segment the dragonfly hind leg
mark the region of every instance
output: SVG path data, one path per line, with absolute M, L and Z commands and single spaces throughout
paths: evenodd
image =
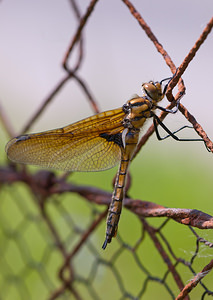
M 169 138 L 167 137 L 171 137 L 177 141 L 200 141 L 204 142 L 206 148 L 210 153 L 210 151 L 206 144 L 204 140 L 199 138 L 180 138 L 177 136 L 175 134 L 186 128 L 194 129 L 193 128 L 193 126 L 185 125 L 180 128 L 177 130 L 173 132 L 169 130 L 165 124 L 155 115 L 153 121 L 156 134 L 158 140 L 163 140 Z M 167 133 L 169 134 L 163 137 L 160 136 L 157 125 L 159 124 Z

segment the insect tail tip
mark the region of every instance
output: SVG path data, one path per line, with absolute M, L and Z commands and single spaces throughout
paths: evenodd
M 111 238 L 110 240 L 107 236 L 102 246 L 102 249 L 105 250 L 107 246 L 107 244 L 111 242 Z
M 107 246 L 107 240 L 106 238 L 102 246 L 102 249 L 105 250 Z

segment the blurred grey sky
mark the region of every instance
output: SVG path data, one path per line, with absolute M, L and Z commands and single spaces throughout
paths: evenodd
M 62 59 L 77 26 L 77 22 L 73 14 L 68 0 L 39 0 L 35 1 L 23 0 L 5 0 L 0 2 L 0 100 L 17 133 L 21 130 L 25 123 L 63 76 L 64 72 L 61 66 Z M 141 83 L 150 79 L 160 80 L 171 75 L 170 71 L 161 57 L 122 1 L 108 0 L 99 0 L 84 32 L 85 41 L 84 46 L 85 54 L 84 61 L 79 73 L 87 82 L 101 109 L 106 110 L 122 106 L 134 92 L 140 94 Z M 213 9 L 213 0 L 202 0 L 174 1 L 164 0 L 136 1 L 132 2 L 168 52 L 177 66 L 180 64 L 202 32 L 212 15 Z M 213 34 L 212 32 L 183 76 L 187 90 L 182 102 L 202 125 L 211 138 L 213 138 L 212 114 L 213 110 L 212 80 L 213 58 Z M 71 81 L 58 95 L 33 127 L 31 131 L 45 130 L 60 127 L 92 114 L 92 110 L 78 86 Z M 175 130 L 187 122 L 180 116 L 170 116 Z M 84 13 L 89 1 L 80 0 L 81 12 Z

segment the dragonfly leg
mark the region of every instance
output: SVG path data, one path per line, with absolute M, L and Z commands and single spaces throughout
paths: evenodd
M 155 115 L 154 116 L 153 121 L 156 134 L 158 140 L 163 140 L 169 137 L 171 137 L 176 140 L 179 141 L 200 141 L 204 142 L 205 145 L 207 150 L 210 151 L 207 146 L 204 140 L 202 139 L 192 139 L 180 138 L 177 136 L 175 134 L 186 128 L 193 128 L 193 126 L 185 125 L 180 128 L 177 130 L 173 132 L 169 130 L 163 122 Z M 157 125 L 159 124 L 167 133 L 169 134 L 163 137 L 160 136 Z

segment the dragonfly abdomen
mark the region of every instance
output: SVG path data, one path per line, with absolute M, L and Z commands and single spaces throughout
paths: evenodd
M 125 192 L 125 182 L 129 164 L 138 142 L 139 133 L 137 132 L 133 134 L 129 129 L 129 133 L 127 130 L 125 137 L 125 146 L 121 151 L 121 160 L 118 172 L 116 178 L 114 190 L 112 197 L 112 200 L 109 209 L 107 220 L 106 238 L 102 248 L 105 249 L 107 245 L 107 243 L 110 243 L 112 238 L 116 236 L 119 221 L 122 208 L 122 204 Z
M 129 163 L 129 159 L 126 160 L 122 159 L 120 163 L 120 166 L 117 174 L 116 179 L 114 190 L 112 197 L 112 200 L 109 208 L 107 220 L 106 238 L 102 248 L 105 249 L 107 245 L 107 243 L 110 243 L 112 238 L 116 236 L 117 230 L 118 225 L 122 208 L 122 203 L 124 196 L 124 189 L 126 176 Z

